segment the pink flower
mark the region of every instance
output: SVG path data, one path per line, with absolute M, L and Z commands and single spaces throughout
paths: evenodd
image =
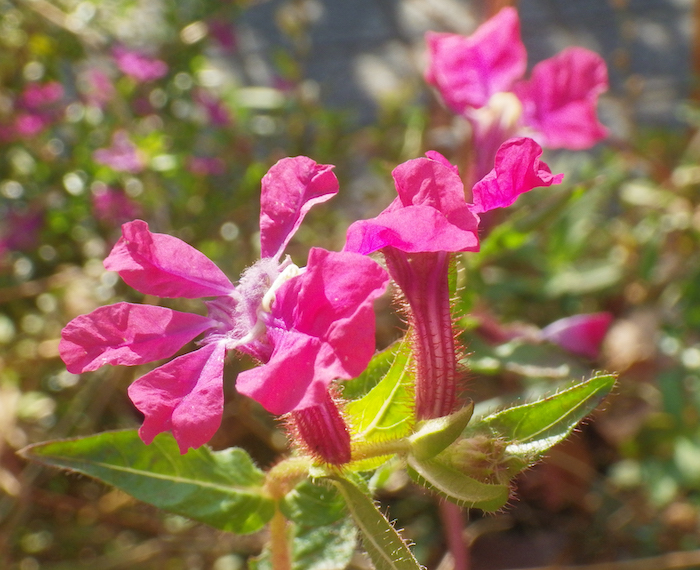
M 92 204 L 93 214 L 96 219 L 102 222 L 115 226 L 119 225 L 140 215 L 140 208 L 138 204 L 132 200 L 121 190 L 109 187 L 105 187 L 94 191 L 92 198 Z
M 373 301 L 384 291 L 389 277 L 376 263 L 363 256 L 348 252 L 335 253 L 312 247 L 306 268 L 297 268 L 288 257 L 281 262 L 282 253 L 309 208 L 332 197 L 339 190 L 330 166 L 319 165 L 305 156 L 281 160 L 263 177 L 261 203 L 261 259 L 245 271 L 236 287 L 206 256 L 175 237 L 150 232 L 146 223 L 138 220 L 123 225 L 123 235 L 105 261 L 106 269 L 116 271 L 131 286 L 144 294 L 162 297 L 209 298 L 206 317 L 175 311 L 164 307 L 118 303 L 76 318 L 64 328 L 59 349 L 69 371 L 76 373 L 94 370 L 105 364 L 135 365 L 170 357 L 195 337 L 203 335 L 196 350 L 179 356 L 137 379 L 129 388 L 129 396 L 145 418 L 139 434 L 147 444 L 160 432 L 172 431 L 183 453 L 210 440 L 220 424 L 223 405 L 223 371 L 225 354 L 233 349 L 251 355 L 263 365 L 238 374 L 237 391 L 254 398 L 274 414 L 286 414 L 326 403 L 329 383 L 338 378 L 347 379 L 361 374 L 375 351 Z
M 63 96 L 64 90 L 61 84 L 55 81 L 51 81 L 44 84 L 32 83 L 25 88 L 20 97 L 20 105 L 26 109 L 33 111 L 40 110 L 60 100 Z
M 51 122 L 48 118 L 42 115 L 31 113 L 19 113 L 16 117 L 13 126 L 14 134 L 24 138 L 31 138 L 41 133 Z
M 515 135 L 531 136 L 547 148 L 587 149 L 607 136 L 607 129 L 597 120 L 596 107 L 599 94 L 608 88 L 607 68 L 603 59 L 591 51 L 577 47 L 568 48 L 535 66 L 529 80 L 522 79 L 526 70 L 527 54 L 520 37 L 519 20 L 516 9 L 508 7 L 502 10 L 467 37 L 452 34 L 427 32 L 426 37 L 429 61 L 425 74 L 426 81 L 437 88 L 446 103 L 454 112 L 467 118 L 472 123 L 475 152 L 482 154 L 476 161 L 477 176 L 482 177 L 487 172 L 496 150 L 503 141 Z
M 53 81 L 42 84 L 38 83 L 30 83 L 22 92 L 15 104 L 15 114 L 11 123 L 0 127 L 0 140 L 11 140 L 17 138 L 30 138 L 38 135 L 55 122 L 60 113 L 60 106 L 55 104 L 62 99 L 64 92 L 62 85 L 57 82 Z
M 612 314 L 605 312 L 589 314 L 581 314 L 560 319 L 550 324 L 541 331 L 542 338 L 560 346 L 566 350 L 593 360 L 598 358 L 603 340 L 613 319 Z
M 121 46 L 116 46 L 112 51 L 113 56 L 120 71 L 139 82 L 147 82 L 159 79 L 167 74 L 168 70 L 167 64 L 163 61 L 151 57 L 139 51 L 127 49 Z
M 128 134 L 125 130 L 118 130 L 113 135 L 111 147 L 96 150 L 93 154 L 93 159 L 95 162 L 109 166 L 116 171 L 128 172 L 134 174 L 142 171 L 146 166 L 144 158 L 137 148 L 131 141 Z
M 353 223 L 348 230 L 346 250 L 366 254 L 380 250 L 384 255 L 389 273 L 400 288 L 409 306 L 409 323 L 413 336 L 416 365 L 416 416 L 421 419 L 440 417 L 455 411 L 457 384 L 457 357 L 450 309 L 448 276 L 451 252 L 479 251 L 478 233 L 479 213 L 511 205 L 520 194 L 537 186 L 547 186 L 560 182 L 563 175 L 552 175 L 547 165 L 539 161 L 542 149 L 531 139 L 521 138 L 508 140 L 498 151 L 494 169 L 472 188 L 473 204 L 465 202 L 463 185 L 456 168 L 437 152 L 429 152 L 427 158 L 414 159 L 400 165 L 393 171 L 398 197 L 376 218 Z

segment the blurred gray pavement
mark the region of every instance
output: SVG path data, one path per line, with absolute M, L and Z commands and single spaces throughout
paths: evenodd
M 249 80 L 259 84 L 267 81 L 265 66 L 278 48 L 294 49 L 305 58 L 305 75 L 319 86 L 321 98 L 327 106 L 350 108 L 359 122 L 370 123 L 381 100 L 411 90 L 417 93 L 426 93 L 420 81 L 424 58 L 423 34 L 428 30 L 471 33 L 481 20 L 482 3 L 453 0 L 268 0 L 250 8 L 238 24 L 241 50 L 247 56 Z M 612 87 L 601 103 L 602 119 L 622 137 L 633 122 L 655 126 L 678 124 L 678 104 L 688 96 L 691 84 L 690 50 L 692 31 L 692 0 L 521 0 L 518 4 L 524 41 L 528 49 L 530 67 L 569 45 L 580 45 L 600 53 L 608 62 Z M 279 31 L 280 21 L 293 25 L 303 22 L 307 31 L 306 40 L 295 43 Z

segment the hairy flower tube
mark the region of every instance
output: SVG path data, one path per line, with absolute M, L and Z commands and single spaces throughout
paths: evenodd
M 416 414 L 419 419 L 441 417 L 454 411 L 457 393 L 457 361 L 448 280 L 450 254 L 455 252 L 478 251 L 479 213 L 511 205 L 518 195 L 535 187 L 559 183 L 564 175 L 553 175 L 547 165 L 539 160 L 542 150 L 532 139 L 516 138 L 505 142 L 497 152 L 494 169 L 474 186 L 472 203 L 466 203 L 463 183 L 456 168 L 437 152 L 428 152 L 427 157 L 410 160 L 398 166 L 392 173 L 399 196 L 376 218 L 354 222 L 349 228 L 345 250 L 366 254 L 381 251 L 385 257 L 389 273 L 400 288 L 408 304 L 408 320 L 412 335 L 416 372 Z
M 608 88 L 607 66 L 600 56 L 584 48 L 570 47 L 534 66 L 529 80 L 523 79 L 527 65 L 527 53 L 521 39 L 518 14 L 515 8 L 507 7 L 479 27 L 472 35 L 467 37 L 455 34 L 428 32 L 426 36 L 429 62 L 425 74 L 426 81 L 436 87 L 449 108 L 469 121 L 472 127 L 475 158 L 475 180 L 489 172 L 496 151 L 502 142 L 513 136 L 529 136 L 546 148 L 587 149 L 608 135 L 607 130 L 597 119 L 596 107 L 599 94 Z
M 122 225 L 124 233 L 104 262 L 105 268 L 117 272 L 127 284 L 144 294 L 168 298 L 206 298 L 207 316 L 185 313 L 159 306 L 117 303 L 73 319 L 63 330 L 59 351 L 70 372 L 79 373 L 95 370 L 105 364 L 137 365 L 172 357 L 187 343 L 199 336 L 198 348 L 169 361 L 137 379 L 129 388 L 130 399 L 145 416 L 139 434 L 147 444 L 159 433 L 171 430 L 182 453 L 205 444 L 217 431 L 222 418 L 224 358 L 233 349 L 252 356 L 262 364 L 237 375 L 237 391 L 258 401 L 273 414 L 301 413 L 316 406 L 332 406 L 327 389 L 332 380 L 354 378 L 364 370 L 375 350 L 373 301 L 383 293 L 390 278 L 377 263 L 359 254 L 311 248 L 306 268 L 299 268 L 281 254 L 311 207 L 334 196 L 339 186 L 330 166 L 320 165 L 305 156 L 280 160 L 263 178 L 261 201 L 261 259 L 245 271 L 236 287 L 205 255 L 173 236 L 150 232 L 146 223 L 139 220 Z M 349 439 L 344 456 L 349 456 Z

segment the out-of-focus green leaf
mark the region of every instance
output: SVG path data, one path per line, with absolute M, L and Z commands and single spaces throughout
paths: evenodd
M 315 526 L 294 525 L 294 535 L 292 545 L 292 570 L 344 570 L 348 565 L 355 551 L 356 543 L 356 528 L 352 520 L 348 518 L 343 518 L 333 523 Z M 266 547 L 261 555 L 250 561 L 248 566 L 249 570 L 273 570 L 271 563 L 269 548 Z
M 168 511 L 199 521 L 219 529 L 239 533 L 250 533 L 261 529 L 274 513 L 274 501 L 263 492 L 264 473 L 257 468 L 244 450 L 235 448 L 214 452 L 204 446 L 181 456 L 174 438 L 168 433 L 158 435 L 151 445 L 145 445 L 140 439 L 136 430 L 124 430 L 75 439 L 53 441 L 30 446 L 21 451 L 24 457 L 50 466 L 63 468 L 93 477 L 118 488 L 145 502 Z
M 578 266 L 564 269 L 553 275 L 545 285 L 545 290 L 550 296 L 555 297 L 567 294 L 583 295 L 603 290 L 619 283 L 623 276 L 621 264 L 605 260 L 601 262 L 591 262 L 584 267 Z
M 464 363 L 469 370 L 482 374 L 492 375 L 507 372 L 514 373 L 529 378 L 536 378 L 556 380 L 567 380 L 573 377 L 582 376 L 588 373 L 590 369 L 584 366 L 580 358 L 576 358 L 559 347 L 550 343 L 535 344 L 521 340 L 513 340 L 494 347 L 486 343 L 476 335 L 470 335 L 465 341 L 471 351 L 468 357 L 464 359 Z
M 501 438 L 507 442 L 506 454 L 525 458 L 528 462 L 536 459 L 554 445 L 567 437 L 580 421 L 593 411 L 611 391 L 615 383 L 616 377 L 610 374 L 596 376 L 558 393 L 538 401 L 497 412 L 471 424 L 466 431 L 467 437 L 478 434 L 485 434 L 492 437 Z
M 302 526 L 316 527 L 331 524 L 342 518 L 346 513 L 344 500 L 339 494 L 336 488 L 327 483 L 312 482 L 306 479 L 286 495 L 280 504 L 280 508 L 286 518 Z
M 432 459 L 420 460 L 414 457 L 408 457 L 409 473 L 416 482 L 461 506 L 477 508 L 487 511 L 494 511 L 499 509 L 507 502 L 509 495 L 509 489 L 508 485 L 485 483 L 477 480 L 448 465 L 439 459 Z
M 379 510 L 373 500 L 359 489 L 356 485 L 347 479 L 339 477 L 332 477 L 331 479 L 345 499 L 348 509 L 360 530 L 363 540 L 363 544 L 377 570 L 420 570 L 420 566 L 407 545 L 384 515 Z

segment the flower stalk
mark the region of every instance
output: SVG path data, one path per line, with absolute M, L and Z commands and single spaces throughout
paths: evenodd
M 269 529 L 270 531 L 270 546 L 272 567 L 276 570 L 292 570 L 292 557 L 291 546 L 288 534 L 288 529 L 287 520 L 278 508 L 270 521 Z

